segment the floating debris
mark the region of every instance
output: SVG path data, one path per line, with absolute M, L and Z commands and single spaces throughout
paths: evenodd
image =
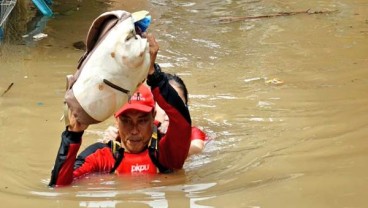
M 14 84 L 15 83 L 11 83 L 6 90 L 2 93 L 1 97 L 5 94 L 11 89 Z
M 265 80 L 265 84 L 267 84 L 280 85 L 284 84 L 284 81 L 277 78 L 272 78 L 274 79 L 269 79 Z
M 86 49 L 86 44 L 82 41 L 78 41 L 73 43 L 73 47 L 79 50 L 81 50 L 85 51 Z
M 33 36 L 33 40 L 37 41 L 45 38 L 49 36 L 48 35 L 44 33 L 40 33 L 38 34 L 37 34 Z
M 243 80 L 248 83 L 249 82 L 262 80 L 264 78 L 257 77 L 253 77 L 255 78 L 250 78 Z
M 307 9 L 309 10 L 301 11 L 283 12 L 279 12 L 274 14 L 270 14 L 254 16 L 233 16 L 221 17 L 217 20 L 221 23 L 229 23 L 247 20 L 258 19 L 270 18 L 286 16 L 291 16 L 301 14 L 313 15 L 314 14 L 328 14 L 339 11 L 337 10 L 330 10 L 312 11 L 311 9 Z

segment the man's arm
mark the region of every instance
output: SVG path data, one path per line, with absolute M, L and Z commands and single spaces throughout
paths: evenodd
M 169 127 L 164 137 L 160 139 L 159 148 L 159 160 L 161 164 L 168 168 L 175 169 L 181 169 L 188 155 L 191 139 L 190 141 L 191 131 L 191 119 L 188 108 L 185 105 L 183 101 L 179 96 L 175 89 L 170 85 L 166 77 L 165 73 L 161 72 L 160 67 L 156 64 L 154 73 L 148 76 L 147 84 L 151 86 L 154 97 L 157 103 L 159 104 L 169 117 Z
M 109 145 L 102 143 L 95 143 L 89 146 L 77 156 L 82 140 L 82 136 L 84 132 L 89 126 L 78 122 L 73 115 L 69 114 L 69 121 L 70 123 L 66 129 L 62 134 L 61 139 L 61 143 L 56 158 L 50 181 L 49 186 L 62 186 L 71 184 L 74 179 L 93 172 L 108 173 L 111 171 L 115 164 L 115 159 Z
M 77 154 L 81 144 L 81 138 L 84 132 L 73 132 L 66 129 L 61 136 L 61 143 L 57 155 L 52 173 L 51 178 L 49 185 L 50 186 L 66 185 L 70 184 L 73 180 L 73 176 L 74 164 Z
M 62 133 L 61 138 L 61 142 L 56 158 L 50 181 L 49 186 L 64 185 L 68 185 L 73 181 L 73 177 L 74 165 L 78 151 L 80 147 L 84 130 L 88 128 L 88 125 L 84 125 L 79 123 L 69 111 L 69 124 L 66 128 L 66 130 Z
M 152 92 L 156 101 L 168 115 L 169 119 L 169 127 L 164 137 L 160 139 L 159 148 L 159 156 L 158 158 L 160 163 L 167 168 L 174 169 L 181 169 L 187 157 L 190 145 L 191 125 L 191 119 L 188 108 L 186 106 L 175 90 L 169 83 L 165 73 L 161 72 L 159 65 L 155 64 L 156 57 L 159 50 L 159 46 L 153 35 L 147 34 L 146 36 L 149 43 L 151 63 L 147 79 L 147 84 L 151 86 Z

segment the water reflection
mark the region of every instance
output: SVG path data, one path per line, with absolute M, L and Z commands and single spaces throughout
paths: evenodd
M 77 197 L 82 198 L 79 206 L 88 207 L 114 207 L 119 204 L 136 203 L 142 203 L 147 205 L 153 208 L 170 207 L 170 204 L 177 205 L 177 201 L 175 203 L 171 200 L 175 200 L 176 196 L 178 199 L 183 194 L 184 197 L 187 198 L 187 202 L 181 200 L 180 203 L 182 206 L 189 207 L 211 207 L 209 206 L 201 206 L 197 203 L 203 200 L 208 199 L 213 197 L 198 197 L 198 194 L 216 185 L 216 183 L 210 183 L 208 184 L 199 184 L 179 186 L 174 186 L 158 187 L 147 189 L 142 189 L 134 191 L 130 190 L 125 192 L 119 191 L 99 191 L 93 192 L 89 191 L 84 193 L 80 192 L 77 193 Z M 107 198 L 110 197 L 117 199 L 122 198 L 125 200 L 90 201 L 83 201 L 83 198 Z M 135 200 L 136 196 L 140 200 Z M 167 198 L 167 195 L 170 195 L 170 198 Z M 174 197 L 171 195 L 174 194 Z
M 103 188 L 86 188 L 89 190 L 83 191 L 76 191 L 74 196 L 69 192 L 60 191 L 62 193 L 54 192 L 49 192 L 31 191 L 30 193 L 35 196 L 59 199 L 64 198 L 64 199 L 77 197 L 74 199 L 77 200 L 80 207 L 106 207 L 113 208 L 122 205 L 129 205 L 136 206 L 140 204 L 145 204 L 153 208 L 157 208 L 177 206 L 193 207 L 212 207 L 210 206 L 203 206 L 199 205 L 202 200 L 206 200 L 211 198 L 214 196 L 206 197 L 200 195 L 217 184 L 215 183 L 207 183 L 205 184 L 193 184 L 181 185 L 165 186 L 132 190 L 117 190 L 115 185 Z M 180 198 L 180 202 L 174 201 Z M 187 199 L 183 201 L 183 197 Z

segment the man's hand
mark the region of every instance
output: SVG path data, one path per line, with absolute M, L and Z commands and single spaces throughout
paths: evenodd
M 154 70 L 155 72 L 154 66 L 159 49 L 159 46 L 155 39 L 155 37 L 151 34 L 147 34 L 147 33 L 143 35 L 146 37 L 149 44 L 149 50 L 151 62 L 149 72 L 148 74 L 150 75 L 154 73 Z
M 75 117 L 69 110 L 69 121 L 68 130 L 74 132 L 81 132 L 87 129 L 88 127 L 88 125 L 79 123 Z

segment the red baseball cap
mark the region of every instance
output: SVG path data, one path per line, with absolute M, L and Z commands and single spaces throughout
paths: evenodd
M 115 117 L 118 117 L 128 110 L 136 110 L 144 112 L 150 112 L 154 109 L 155 103 L 150 88 L 144 84 L 141 84 L 136 91 L 132 96 L 129 101 L 125 104 L 115 113 Z

